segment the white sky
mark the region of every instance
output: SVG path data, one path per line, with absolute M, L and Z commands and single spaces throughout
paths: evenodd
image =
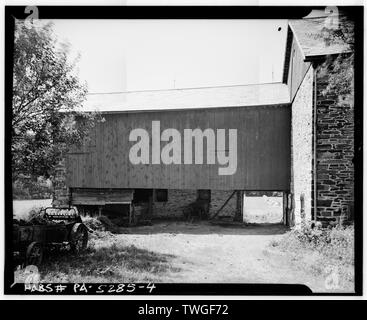
M 89 92 L 114 92 L 140 90 L 229 85 L 277 82 L 281 82 L 286 36 L 286 20 L 53 20 L 55 33 L 59 39 L 68 41 L 72 47 L 72 56 L 79 52 L 81 56 L 78 66 L 80 79 L 88 83 Z

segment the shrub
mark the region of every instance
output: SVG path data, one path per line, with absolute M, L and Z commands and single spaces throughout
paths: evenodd
M 354 227 L 350 226 L 344 227 L 339 225 L 333 228 L 329 229 L 328 228 L 326 240 L 328 242 L 322 246 L 321 251 L 327 256 L 339 260 L 341 263 L 354 265 Z
M 338 275 L 343 286 L 347 288 L 354 288 L 354 225 L 347 226 L 339 225 L 323 228 L 320 223 L 311 222 L 309 223 L 303 223 L 299 228 L 294 228 L 290 231 L 277 243 L 271 243 L 270 246 L 277 247 L 281 250 L 291 255 L 293 261 L 298 261 L 297 264 L 301 267 L 308 270 L 312 273 L 325 275 L 330 268 L 338 271 Z
M 337 225 L 333 227 L 331 226 L 325 228 L 318 222 L 303 223 L 300 228 L 294 228 L 289 232 L 288 237 L 293 239 L 296 238 L 299 242 L 299 244 L 305 247 L 315 249 L 321 252 L 321 251 L 333 257 L 340 256 L 340 254 L 335 255 L 335 253 L 348 253 L 348 259 L 351 257 L 350 253 L 354 251 L 354 225 L 349 226 Z M 290 240 L 292 239 L 287 239 L 286 242 Z
M 48 199 L 52 198 L 53 189 L 50 180 L 43 177 L 39 177 L 36 179 L 32 179 L 31 177 L 23 176 L 19 176 L 13 183 L 13 199 L 20 199 L 18 200 L 27 199 Z

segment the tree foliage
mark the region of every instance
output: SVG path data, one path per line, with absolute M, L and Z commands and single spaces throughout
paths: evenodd
M 340 53 L 337 57 L 329 56 L 321 67 L 321 76 L 325 76 L 327 80 L 327 85 L 323 93 L 324 95 L 333 94 L 337 94 L 342 101 L 345 102 L 353 103 L 354 91 L 354 22 L 346 16 L 340 16 L 339 23 L 339 27 L 335 29 L 327 29 L 323 30 L 323 34 L 326 45 L 337 42 L 346 44 L 347 51 Z
M 29 175 L 35 177 L 42 175 L 49 176 L 52 172 L 54 166 L 60 157 L 67 151 L 69 146 L 76 143 L 80 143 L 94 124 L 96 114 L 81 113 L 78 108 L 85 98 L 87 91 L 86 85 L 80 82 L 75 72 L 75 68 L 77 61 L 69 62 L 68 58 L 69 52 L 69 46 L 64 43 L 59 43 L 52 30 L 52 24 L 37 25 L 33 24 L 28 28 L 23 21 L 16 21 L 15 28 L 14 56 L 13 63 L 12 137 L 12 162 L 13 180 L 20 174 Z

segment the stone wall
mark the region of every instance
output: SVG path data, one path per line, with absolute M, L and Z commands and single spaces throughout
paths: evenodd
M 68 189 L 66 185 L 66 174 L 65 159 L 62 159 L 55 168 L 55 175 L 53 181 L 53 199 L 52 204 L 53 206 L 64 205 L 68 205 L 69 199 L 69 193 Z
M 168 189 L 168 201 L 164 202 L 153 202 L 153 218 L 183 218 L 183 209 L 191 203 L 195 201 L 197 197 L 197 190 L 180 190 Z
M 312 164 L 313 118 L 313 68 L 310 67 L 305 76 L 296 94 L 292 104 L 291 149 L 291 192 L 294 198 L 293 208 L 294 224 L 298 224 L 301 222 L 300 209 L 300 197 L 303 192 L 305 199 L 305 218 L 311 221 L 311 207 L 312 195 L 311 191 L 312 179 Z
M 323 91 L 327 85 L 327 79 L 319 73 L 316 80 L 317 102 L 317 130 L 316 134 L 317 140 L 316 152 L 317 162 L 317 219 L 326 222 L 338 222 L 341 217 L 353 216 L 354 206 L 354 167 L 353 163 L 354 151 L 354 105 L 349 101 L 344 101 L 337 93 L 324 95 Z
M 154 202 L 153 207 L 153 216 L 157 218 L 183 218 L 183 209 L 191 203 L 197 199 L 197 190 L 184 190 L 168 189 L 168 202 Z M 220 207 L 224 204 L 233 191 L 229 191 L 211 190 L 211 202 L 209 212 L 210 216 L 211 215 L 215 214 Z M 221 216 L 234 216 L 236 209 L 236 196 L 235 194 L 219 214 Z

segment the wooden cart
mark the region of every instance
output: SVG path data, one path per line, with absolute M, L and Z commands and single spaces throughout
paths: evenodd
M 25 223 L 18 221 L 14 221 L 13 230 L 13 247 L 14 257 L 23 260 L 26 265 L 40 265 L 42 261 L 44 252 L 48 247 L 54 247 L 69 246 L 73 251 L 77 253 L 83 250 L 87 247 L 88 239 L 88 232 L 87 228 L 82 222 L 81 218 L 74 208 L 47 208 L 42 210 L 39 215 L 39 219 L 33 219 L 29 222 Z

